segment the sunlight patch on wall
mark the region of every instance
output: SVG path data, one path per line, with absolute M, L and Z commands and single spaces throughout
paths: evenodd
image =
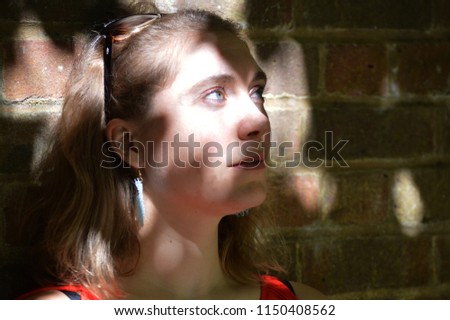
M 327 219 L 331 213 L 336 207 L 338 203 L 339 189 L 338 184 L 335 178 L 331 175 L 325 175 L 322 180 L 321 187 L 321 196 L 320 207 L 323 220 Z
M 408 170 L 401 170 L 395 174 L 392 192 L 394 204 L 394 213 L 402 229 L 403 233 L 409 236 L 417 236 L 422 230 L 422 221 L 424 214 L 424 205 L 418 188 L 410 171 Z

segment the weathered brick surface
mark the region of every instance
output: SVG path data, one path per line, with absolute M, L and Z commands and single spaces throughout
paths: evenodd
M 8 100 L 21 100 L 30 97 L 61 97 L 65 86 L 66 80 L 70 72 L 72 65 L 72 56 L 71 52 L 59 49 L 55 44 L 50 41 L 40 40 L 18 41 L 13 44 L 8 44 L 6 50 L 6 59 L 7 64 L 4 68 L 4 97 Z
M 287 252 L 292 259 L 285 264 L 290 278 L 301 280 L 325 292 L 343 297 L 397 299 L 448 298 L 450 278 L 449 237 L 446 228 L 449 224 L 450 164 L 450 111 L 449 107 L 450 45 L 448 38 L 450 26 L 450 2 L 446 0 L 375 0 L 359 1 L 291 0 L 281 1 L 237 0 L 156 0 L 156 5 L 167 13 L 182 8 L 201 8 L 215 11 L 242 24 L 256 40 L 257 61 L 268 74 L 266 105 L 272 126 L 272 139 L 278 146 L 283 142 L 289 143 L 283 156 L 275 159 L 279 167 L 269 174 L 269 193 L 267 201 L 259 210 L 269 210 L 277 215 L 277 223 L 288 237 Z M 11 204 L 18 203 L 16 196 L 21 185 L 25 185 L 31 163 L 46 146 L 45 133 L 58 114 L 65 81 L 71 66 L 74 36 L 93 24 L 137 10 L 136 4 L 149 8 L 150 1 L 118 0 L 74 0 L 10 1 L 0 1 L 0 91 L 5 104 L 0 106 L 0 209 L 0 299 L 13 298 L 27 287 L 26 273 L 20 264 L 21 252 L 10 236 L 15 234 L 5 223 L 4 217 L 11 218 Z M 419 212 L 414 203 L 423 206 L 423 216 L 419 216 L 422 229 L 412 238 L 405 237 L 400 226 L 401 215 L 407 217 Z M 406 173 L 413 198 L 399 209 L 399 173 Z M 340 168 L 330 150 L 343 140 L 350 141 L 338 152 L 351 168 Z M 30 98 L 24 106 L 14 101 Z M 293 153 L 300 153 L 296 162 Z
M 33 1 L 26 1 L 4 0 L 0 5 L 0 19 L 51 22 L 63 22 L 68 23 L 77 22 L 90 23 L 102 21 L 108 17 L 114 17 L 123 15 L 127 12 L 126 5 L 132 1 L 109 0 L 100 0 L 96 1 L 84 0 L 66 0 L 63 4 L 57 0 Z
M 293 170 L 289 170 L 284 172 L 272 175 L 270 177 L 268 185 L 268 196 L 265 203 L 259 210 L 273 212 L 277 217 L 279 226 L 284 227 L 295 227 L 307 225 L 312 223 L 320 218 L 318 211 L 319 176 L 311 173 L 297 173 Z
M 333 1 L 321 0 L 299 0 L 295 8 L 296 23 L 298 27 L 319 28 L 356 28 L 379 29 L 408 29 L 427 30 L 431 25 L 432 20 L 431 18 L 432 2 L 427 0 L 417 0 L 413 1 L 403 0 L 394 1 L 386 0 L 370 0 L 357 2 L 350 0 Z
M 445 156 L 446 155 L 450 155 L 450 126 L 448 126 L 448 123 L 450 123 L 450 106 L 448 103 L 447 106 L 443 106 L 439 112 L 439 116 L 441 120 L 438 124 L 440 128 L 440 134 L 438 137 L 437 141 L 437 145 L 439 153 Z
M 388 88 L 388 82 L 387 55 L 384 45 L 359 45 L 347 44 L 345 45 L 338 45 L 329 47 L 327 52 L 325 76 L 325 86 L 328 93 L 353 96 L 376 95 L 386 95 Z
M 17 144 L 30 143 L 43 131 L 47 131 L 48 122 L 55 119 L 55 114 L 50 114 L 44 111 L 50 107 L 44 106 L 33 108 L 24 106 L 18 107 L 20 106 L 8 107 L 0 104 L 0 142 L 8 144 Z M 23 111 L 29 109 L 29 112 Z
M 410 94 L 450 94 L 450 84 L 449 80 L 450 74 L 450 62 L 448 58 L 450 54 L 450 43 L 443 43 L 441 44 L 398 44 L 396 48 L 396 64 L 392 67 L 398 70 L 396 79 L 401 93 Z
M 266 104 L 265 104 L 271 124 L 271 139 L 274 144 L 274 148 L 271 151 L 273 161 L 288 161 L 294 159 L 294 153 L 298 153 L 302 151 L 302 147 L 308 138 L 308 124 L 310 121 L 311 111 L 307 101 L 288 98 L 281 99 L 266 99 Z
M 438 112 L 438 117 L 443 120 L 436 124 L 436 129 L 437 137 L 436 141 L 437 153 L 441 156 L 446 156 L 450 155 L 450 128 L 447 123 L 450 123 L 450 104 L 445 105 L 445 103 L 441 103 L 443 104 Z
M 363 105 L 358 103 L 322 103 L 314 102 L 312 117 L 314 132 L 311 137 L 320 141 L 322 145 L 326 146 L 326 131 L 332 132 L 333 137 L 328 139 L 328 144 L 334 146 L 341 140 L 348 140 L 347 144 L 341 149 L 340 155 L 347 161 L 354 159 L 377 158 L 412 158 L 434 153 L 435 147 L 436 128 L 437 118 L 435 108 L 417 105 L 400 105 L 382 109 L 378 106 Z M 319 157 L 325 157 L 324 151 L 319 153 Z
M 380 288 L 391 288 L 412 287 L 426 285 L 431 281 L 432 271 L 429 262 L 431 258 L 431 240 L 426 237 L 411 239 L 391 237 L 393 238 L 365 238 L 336 240 L 328 242 L 315 242 L 302 245 L 301 260 L 303 268 L 303 281 L 329 294 L 357 291 L 362 291 Z
M 444 221 L 450 221 L 450 166 L 446 165 L 437 165 L 424 169 L 411 171 L 415 182 L 420 192 L 421 201 L 424 203 L 424 221 L 428 223 Z
M 450 249 L 450 237 L 447 236 L 437 238 L 437 251 L 438 257 L 437 261 L 438 265 L 438 277 L 440 282 L 450 283 L 450 253 L 449 255 Z
M 29 185 L 28 181 L 26 178 L 26 174 L 18 174 L 0 180 L 0 225 L 0 239 L 5 246 L 11 248 L 15 245 L 19 245 L 19 228 L 20 222 L 19 217 L 24 204 L 23 200 L 26 199 L 25 191 Z
M 18 172 L 22 173 L 29 172 L 31 165 L 33 157 L 33 149 L 31 144 L 20 144 L 16 145 L 6 144 L 0 144 L 2 151 L 0 157 L 0 174 L 5 174 L 13 172 Z
M 318 52 L 318 48 L 313 45 L 302 44 L 294 39 L 289 41 L 271 42 L 261 42 L 257 44 L 256 49 L 260 66 L 268 75 L 267 93 L 276 94 L 288 93 L 299 96 L 314 95 L 316 94 L 318 82 L 318 69 L 319 63 Z
M 19 1 L 1 1 L 0 4 L 0 20 L 8 20 L 19 21 L 19 18 L 24 8 L 23 4 Z
M 293 3 L 296 1 L 290 0 L 276 1 L 276 2 L 269 0 L 248 0 L 246 4 L 245 12 L 247 12 L 247 20 L 250 28 L 261 28 L 288 27 L 292 25 L 292 17 Z
M 320 187 L 321 195 L 320 200 L 320 204 L 323 217 L 339 224 L 349 224 L 364 225 L 377 223 L 378 225 L 383 223 L 389 218 L 389 200 L 390 196 L 389 179 L 389 174 L 385 172 L 355 172 L 343 170 L 345 172 L 330 173 L 325 176 Z
M 17 105 L 12 106 L 0 105 L 0 144 L 2 151 L 0 154 L 0 173 L 6 174 L 19 172 L 22 173 L 29 171 L 33 162 L 40 153 L 43 152 L 48 145 L 47 140 L 51 131 L 51 127 L 55 122 L 58 116 L 60 108 L 59 104 L 42 104 L 41 106 Z
M 447 0 L 435 0 L 434 2 L 435 24 L 435 28 L 440 29 L 449 29 L 450 27 L 450 2 Z

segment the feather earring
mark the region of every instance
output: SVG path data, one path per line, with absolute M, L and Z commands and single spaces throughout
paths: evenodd
M 143 189 L 143 181 L 142 176 L 140 171 L 138 169 L 138 172 L 139 176 L 134 179 L 133 182 L 135 186 L 136 190 L 135 199 L 136 215 L 140 226 L 142 227 L 144 224 L 144 220 L 145 210 L 144 206 Z

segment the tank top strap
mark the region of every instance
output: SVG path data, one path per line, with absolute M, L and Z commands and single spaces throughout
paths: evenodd
M 261 276 L 261 293 L 260 300 L 297 300 L 296 295 L 290 283 L 279 279 L 275 277 L 271 276 L 263 275 L 265 276 Z
M 44 287 L 33 290 L 26 293 L 18 297 L 17 300 L 21 300 L 26 299 L 32 295 L 35 294 L 48 291 L 53 291 L 55 290 L 60 291 L 67 295 L 71 300 L 99 300 L 99 298 L 83 286 L 79 285 L 62 285 L 60 286 L 56 286 Z M 75 296 L 79 295 L 79 299 Z

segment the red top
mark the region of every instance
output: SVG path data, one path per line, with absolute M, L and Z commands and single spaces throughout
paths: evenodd
M 43 287 L 31 291 L 22 295 L 17 298 L 19 300 L 25 299 L 30 296 L 37 293 L 49 291 L 54 290 L 61 291 L 65 291 L 77 293 L 80 295 L 81 300 L 100 300 L 100 299 L 87 289 L 84 287 L 80 285 L 63 285 L 61 286 Z
M 284 283 L 275 277 L 269 276 L 261 276 L 262 283 L 261 286 L 261 291 L 260 300 L 297 300 L 295 293 Z
M 270 276 L 261 276 L 262 283 L 261 284 L 261 289 L 260 300 L 297 300 L 297 298 L 288 286 L 278 279 L 274 277 Z M 61 286 L 45 287 L 36 289 L 18 297 L 19 300 L 24 299 L 34 294 L 47 291 L 53 290 L 74 292 L 80 295 L 81 300 L 98 300 L 100 299 L 84 287 L 80 285 L 64 285 L 66 286 Z

